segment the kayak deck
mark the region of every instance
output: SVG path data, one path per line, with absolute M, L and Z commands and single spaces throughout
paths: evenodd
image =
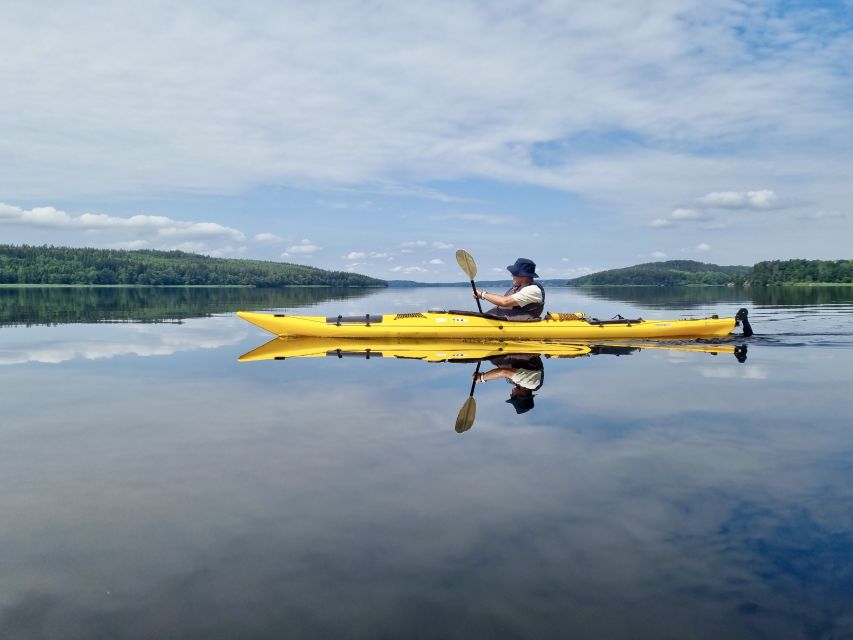
M 602 339 L 653 339 L 722 337 L 730 334 L 742 319 L 745 336 L 747 331 L 746 310 L 742 309 L 736 317 L 722 318 L 715 316 L 691 319 L 665 320 L 624 319 L 607 320 L 589 319 L 580 314 L 548 313 L 542 320 L 528 321 L 511 321 L 498 317 L 462 311 L 435 311 L 397 314 L 353 316 L 293 316 L 282 314 L 268 314 L 238 311 L 239 317 L 277 336 L 377 339 L 391 338 L 402 339 L 536 340 L 559 339 L 595 340 Z

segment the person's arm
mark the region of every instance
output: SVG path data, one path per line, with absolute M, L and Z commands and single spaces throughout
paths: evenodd
M 484 373 L 475 374 L 472 377 L 478 381 L 483 382 L 504 378 L 511 378 L 516 373 L 517 369 L 513 368 L 496 368 L 492 370 Z
M 472 293 L 473 296 L 478 297 L 483 300 L 491 303 L 499 307 L 506 307 L 510 308 L 520 306 L 513 296 L 503 296 L 483 291 L 477 291 L 476 293 Z

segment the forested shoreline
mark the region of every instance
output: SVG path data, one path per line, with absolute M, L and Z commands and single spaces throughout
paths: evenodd
M 193 286 L 203 285 L 273 287 L 313 285 L 339 287 L 387 287 L 384 281 L 359 274 L 339 271 L 332 271 L 296 264 L 256 260 L 216 258 L 179 251 L 123 250 L 20 245 L 0 245 L 0 284 L 102 285 Z
M 837 260 L 833 261 L 793 259 L 760 262 L 751 267 L 743 266 L 725 266 L 685 260 L 647 263 L 625 268 L 602 271 L 567 281 L 568 286 L 694 286 L 701 285 L 760 286 L 805 284 L 853 284 L 853 260 Z
M 757 263 L 746 277 L 744 284 L 762 286 L 786 284 L 848 284 L 853 283 L 853 260 L 839 260 L 831 261 L 795 259 L 780 261 L 766 261 Z
M 388 282 L 356 273 L 326 270 L 297 264 L 245 259 L 217 258 L 179 251 L 129 250 L 0 244 L 0 285 L 16 285 L 201 286 L 242 286 L 265 287 L 305 286 L 358 287 L 386 287 Z M 568 286 L 680 286 L 713 285 L 764 286 L 791 284 L 853 284 L 853 260 L 792 260 L 761 261 L 753 266 L 725 266 L 685 260 L 648 263 L 591 274 L 567 281 Z M 395 286 L 425 286 L 421 283 L 395 282 Z
M 725 285 L 743 278 L 750 270 L 750 266 L 724 266 L 688 260 L 673 260 L 661 262 L 646 263 L 624 268 L 603 271 L 569 280 L 567 284 L 574 286 L 678 286 L 701 285 Z
M 312 306 L 328 300 L 347 300 L 369 295 L 373 288 L 344 287 L 291 287 L 287 288 L 233 287 L 186 287 L 84 286 L 70 289 L 67 285 L 54 287 L 22 286 L 18 287 L 0 286 L 0 327 L 105 322 L 171 322 L 232 312 L 236 309 L 251 310 L 265 310 Z

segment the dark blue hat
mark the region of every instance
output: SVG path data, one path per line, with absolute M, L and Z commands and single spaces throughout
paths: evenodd
M 534 394 L 511 396 L 506 402 L 512 404 L 517 414 L 521 414 L 531 410 L 534 406 Z
M 508 271 L 514 276 L 527 277 L 539 277 L 535 272 L 536 266 L 533 261 L 525 258 L 518 258 L 514 264 L 507 267 Z

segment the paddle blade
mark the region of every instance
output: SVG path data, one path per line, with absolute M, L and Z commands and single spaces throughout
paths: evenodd
M 462 433 L 470 429 L 473 424 L 476 414 L 476 402 L 473 397 L 469 397 L 465 402 L 460 410 L 456 422 L 455 427 L 456 433 Z
M 477 267 L 475 262 L 471 255 L 466 251 L 462 249 L 456 250 L 456 259 L 459 265 L 472 281 L 475 279 L 477 271 Z

